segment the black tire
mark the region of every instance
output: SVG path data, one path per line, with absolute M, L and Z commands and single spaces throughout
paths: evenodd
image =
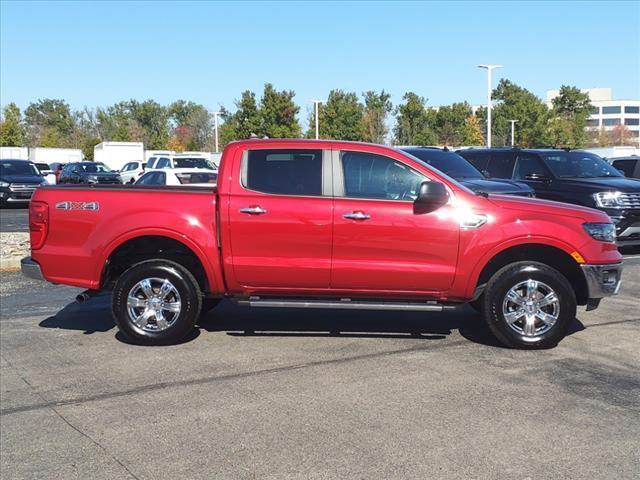
M 564 337 L 571 322 L 575 319 L 576 311 L 576 300 L 575 293 L 568 280 L 560 272 L 542 263 L 530 261 L 511 263 L 494 274 L 488 283 L 484 294 L 483 317 L 489 329 L 499 342 L 508 347 L 523 349 L 540 349 L 554 347 Z M 511 288 L 530 279 L 539 282 L 551 288 L 557 297 L 557 319 L 547 331 L 541 329 L 539 334 L 528 335 L 515 330 L 519 328 L 517 322 L 513 327 L 508 324 L 503 312 L 503 303 L 507 294 Z M 536 325 L 547 328 L 538 318 L 534 316 Z M 548 310 L 554 307 L 543 307 Z M 522 309 L 528 308 L 522 305 Z
M 197 280 L 185 267 L 175 262 L 164 259 L 153 259 L 139 262 L 128 269 L 120 276 L 115 285 L 112 297 L 112 315 L 120 331 L 128 338 L 136 343 L 148 345 L 163 345 L 179 343 L 187 334 L 192 331 L 199 316 L 202 306 L 202 295 Z M 129 314 L 128 297 L 133 288 L 142 280 L 150 278 L 168 280 L 179 296 L 179 302 L 173 297 L 174 303 L 180 305 L 180 310 L 178 314 L 169 313 L 170 323 L 165 329 L 153 332 L 153 322 L 149 322 L 148 327 L 143 329 L 133 321 Z

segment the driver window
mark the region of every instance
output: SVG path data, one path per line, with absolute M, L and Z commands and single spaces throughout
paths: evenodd
M 517 156 L 515 170 L 513 176 L 514 180 L 527 180 L 529 175 L 534 175 L 538 177 L 547 177 L 549 174 L 547 170 L 540 159 L 535 156 L 521 154 Z
M 401 162 L 384 156 L 362 152 L 342 151 L 341 158 L 344 179 L 345 197 L 358 198 L 412 201 L 416 199 L 420 184 L 428 180 L 426 177 Z

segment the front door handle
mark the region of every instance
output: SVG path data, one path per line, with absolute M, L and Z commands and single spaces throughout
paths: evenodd
M 238 212 L 253 215 L 259 215 L 266 214 L 267 212 L 268 211 L 264 209 L 259 206 L 252 206 L 248 207 L 242 208 Z
M 367 214 L 361 211 L 354 211 L 354 212 L 343 214 L 343 218 L 354 220 L 367 220 L 371 218 L 370 215 Z

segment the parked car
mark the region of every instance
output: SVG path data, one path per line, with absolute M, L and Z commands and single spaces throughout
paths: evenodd
M 597 155 L 580 150 L 534 149 L 469 149 L 458 152 L 481 171 L 486 170 L 492 178 L 505 178 L 525 182 L 534 189 L 537 197 L 600 209 L 608 214 L 616 226 L 617 240 L 618 245 L 640 245 L 640 181 L 626 178 L 617 170 Z
M 46 181 L 33 162 L 26 160 L 2 159 L 0 162 L 0 206 L 4 207 L 11 203 L 29 203 L 33 193 L 38 187 L 46 184 Z
M 65 164 L 57 162 L 53 162 L 55 163 L 50 164 L 50 168 L 53 172 L 55 176 L 56 182 L 54 183 L 59 183 L 59 178 L 61 174 L 63 168 Z
M 195 156 L 176 154 L 178 155 L 171 155 L 153 156 L 149 158 L 146 164 L 146 170 L 158 169 L 189 168 L 199 168 L 211 170 L 217 170 L 216 166 L 206 158 Z
M 443 311 L 469 301 L 480 310 L 490 330 L 505 345 L 521 348 L 551 347 L 561 340 L 574 320 L 578 304 L 594 310 L 602 298 L 616 293 L 621 283 L 622 258 L 615 244 L 615 229 L 608 216 L 598 210 L 532 198 L 478 195 L 425 163 L 395 148 L 354 142 L 273 139 L 232 142 L 223 152 L 217 189 L 179 188 L 83 187 L 49 187 L 37 190 L 30 206 L 31 256 L 21 262 L 25 276 L 89 289 L 77 298 L 81 302 L 102 290 L 111 290 L 112 312 L 120 330 L 131 339 L 148 344 L 174 343 L 188 335 L 201 313 L 225 298 L 253 307 Z
M 47 183 L 47 184 L 54 185 L 57 183 L 57 179 L 55 173 L 48 164 L 44 163 L 35 163 L 36 167 Z
M 640 156 L 630 156 L 628 157 L 619 157 L 608 159 L 612 166 L 623 173 L 625 177 L 630 178 L 640 179 Z
M 137 185 L 157 185 L 161 186 L 168 185 L 178 186 L 179 185 L 200 186 L 211 187 L 216 185 L 217 179 L 217 172 L 213 171 L 189 169 L 166 169 L 147 172 L 134 183 Z
M 67 183 L 78 184 L 118 184 L 122 183 L 121 178 L 118 173 L 111 170 L 104 164 L 97 162 L 78 162 L 66 164 L 63 168 L 58 183 L 63 184 Z
M 456 180 L 463 185 L 476 192 L 496 194 L 504 194 L 534 197 L 535 193 L 532 188 L 523 183 L 502 179 L 488 179 L 470 163 L 458 154 L 445 149 L 430 147 L 402 147 L 401 150 L 412 155 L 418 159 L 425 162 L 443 173 Z
M 145 170 L 145 164 L 139 161 L 127 162 L 119 172 L 123 184 L 124 183 L 134 183 L 144 174 Z

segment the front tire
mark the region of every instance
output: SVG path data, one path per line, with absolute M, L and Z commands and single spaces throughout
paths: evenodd
M 154 259 L 140 262 L 127 269 L 116 282 L 112 297 L 112 315 L 120 331 L 127 337 L 137 343 L 149 345 L 162 345 L 178 343 L 193 329 L 202 307 L 202 299 L 199 285 L 193 275 L 183 266 L 173 261 L 162 259 Z
M 570 323 L 574 320 L 576 312 L 576 301 L 575 292 L 566 278 L 560 272 L 542 263 L 525 261 L 507 265 L 493 275 L 489 281 L 484 296 L 483 317 L 494 336 L 505 346 L 522 349 L 537 349 L 554 347 L 565 336 Z

